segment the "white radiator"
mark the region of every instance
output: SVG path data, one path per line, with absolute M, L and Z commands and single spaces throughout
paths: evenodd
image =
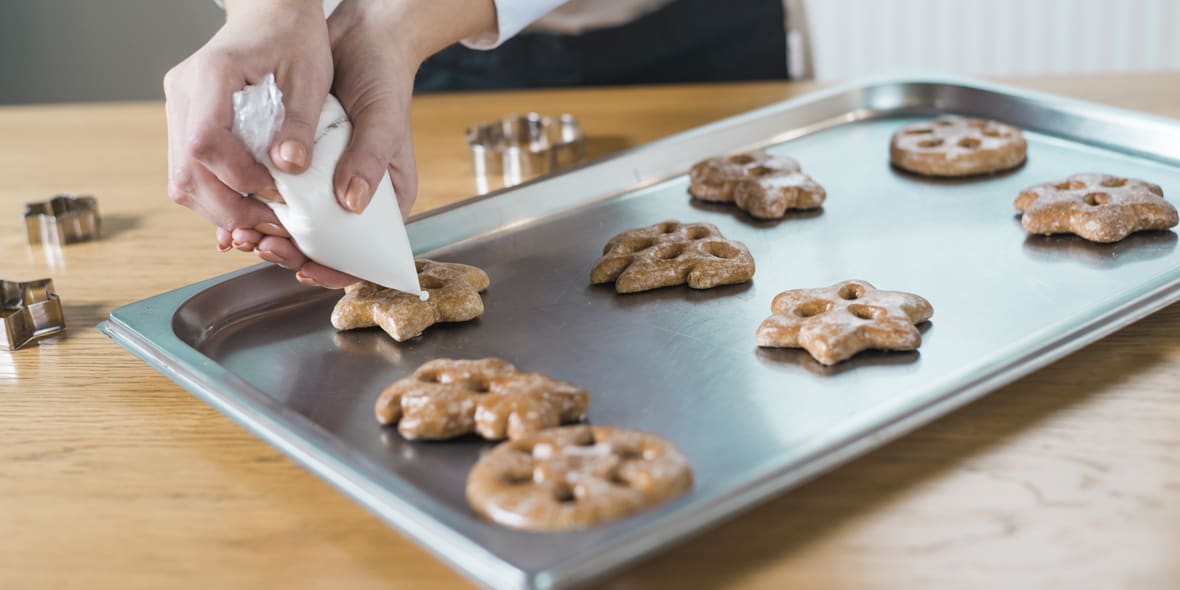
M 1180 69 L 1180 0 L 803 0 L 815 78 L 823 80 L 842 79 L 901 69 L 921 69 L 973 75 L 1027 75 Z

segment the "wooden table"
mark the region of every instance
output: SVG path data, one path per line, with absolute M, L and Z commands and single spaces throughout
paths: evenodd
M 166 199 L 164 121 L 160 103 L 0 108 L 0 277 L 25 280 L 52 276 L 66 306 L 69 336 L 12 353 L 0 352 L 0 588 L 466 588 L 466 581 L 363 510 L 102 336 L 92 327 L 117 306 L 254 263 L 246 253 L 217 254 L 211 227 Z M 607 588 L 838 588 L 993 587 L 1180 588 L 1180 306 L 1173 306 L 871 454 L 603 582 Z M 415 100 L 414 125 L 422 179 L 417 212 L 448 203 L 472 193 L 461 131 L 468 123 L 523 109 L 576 112 L 593 137 L 591 152 L 597 156 L 808 91 L 812 84 L 760 84 L 432 96 Z M 20 215 L 26 201 L 46 198 L 56 192 L 97 193 L 106 229 L 101 242 L 69 246 L 57 261 L 26 245 Z M 1180 118 L 1179 73 L 1011 81 L 1019 85 Z M 1176 202 L 1180 187 L 1166 187 Z

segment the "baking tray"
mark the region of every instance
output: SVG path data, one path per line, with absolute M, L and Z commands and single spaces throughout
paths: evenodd
M 978 82 L 946 79 L 879 79 L 819 92 L 685 132 L 558 175 L 419 216 L 407 226 L 418 255 L 479 265 L 492 277 L 484 317 L 467 324 L 432 327 L 423 337 L 399 345 L 377 330 L 335 333 L 328 320 L 336 294 L 300 286 L 282 269 L 264 264 L 118 308 L 101 327 L 108 335 L 179 384 L 272 444 L 479 583 L 495 588 L 553 588 L 584 583 L 859 455 L 1179 299 L 1180 257 L 1174 232 L 1141 233 L 1114 245 L 1089 244 L 1072 237 L 1027 237 L 1011 205 L 1020 188 L 1086 170 L 1154 180 L 1174 196 L 1180 189 L 1180 122 Z M 554 534 L 511 531 L 479 520 L 463 502 L 464 476 L 487 444 L 474 440 L 412 444 L 376 424 L 371 408 L 380 389 L 431 358 L 495 355 L 591 390 L 590 421 L 656 432 L 683 448 L 695 468 L 696 487 L 677 501 L 625 520 L 584 531 Z M 868 353 L 826 369 L 799 351 L 756 349 L 753 334 L 775 294 L 785 289 L 825 286 L 847 278 L 867 279 L 881 288 L 912 291 L 930 299 L 936 311 L 919 353 Z M 759 267 L 753 283 L 704 291 L 674 288 L 623 296 L 587 282 L 605 240 L 622 230 L 668 219 L 709 222 L 750 247 Z M 887 162 L 889 136 L 900 125 L 941 112 L 993 118 L 1027 129 L 1030 161 L 1013 173 L 967 181 L 930 181 L 893 170 Z M 761 146 L 796 157 L 830 195 L 822 210 L 761 223 L 732 208 L 690 202 L 685 171 L 695 160 L 718 154 Z

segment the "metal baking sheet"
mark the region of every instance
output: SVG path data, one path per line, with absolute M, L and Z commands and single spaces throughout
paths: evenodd
M 328 320 L 336 294 L 301 286 L 277 266 L 259 266 L 121 307 L 101 326 L 111 337 L 181 385 L 284 452 L 475 580 L 495 588 L 553 588 L 586 582 L 859 455 L 1179 299 L 1180 257 L 1174 232 L 1140 234 L 1113 245 L 1090 244 L 1073 237 L 1026 237 L 1011 205 L 1019 188 L 1086 170 L 1155 180 L 1173 197 L 1180 189 L 1180 122 L 971 81 L 881 79 L 816 93 L 692 130 L 559 175 L 426 214 L 408 225 L 418 255 L 479 265 L 492 276 L 484 317 L 467 324 L 434 327 L 418 339 L 399 345 L 377 330 L 335 333 Z M 592 392 L 590 421 L 656 432 L 680 445 L 694 465 L 697 484 L 687 497 L 635 517 L 585 531 L 555 534 L 519 533 L 480 521 L 462 498 L 465 474 L 487 444 L 471 439 L 437 443 L 409 443 L 376 425 L 371 408 L 380 389 L 431 358 L 489 356 L 581 384 Z M 869 353 L 826 369 L 801 352 L 756 349 L 753 334 L 775 294 L 785 289 L 828 285 L 851 277 L 924 295 L 936 308 L 919 353 Z M 588 274 L 606 240 L 619 231 L 668 219 L 709 222 L 749 246 L 759 265 L 753 284 L 702 291 L 673 288 L 625 296 L 588 284 Z M 889 135 L 902 124 L 940 113 L 990 117 L 1027 129 L 1029 163 L 1009 174 L 966 181 L 930 181 L 894 171 L 887 162 Z M 694 204 L 686 194 L 686 168 L 703 157 L 760 146 L 797 158 L 830 194 L 823 210 L 760 223 L 729 207 Z

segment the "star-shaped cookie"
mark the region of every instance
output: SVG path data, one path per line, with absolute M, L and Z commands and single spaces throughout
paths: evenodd
M 338 301 L 333 311 L 331 319 L 333 326 L 339 330 L 349 330 L 379 326 L 398 342 L 413 338 L 435 323 L 468 321 L 482 315 L 484 308 L 480 293 L 489 286 L 489 277 L 485 272 L 473 266 L 420 259 L 416 261 L 420 286 L 430 296 L 424 301 L 414 295 L 382 287 L 363 281 L 347 287 L 345 296 Z
M 1167 229 L 1176 226 L 1180 221 L 1176 208 L 1165 199 L 1161 187 L 1145 181 L 1102 174 L 1075 174 L 1060 182 L 1039 184 L 1021 191 L 1014 204 L 1023 214 L 1020 222 L 1027 232 L 1038 234 L 1073 233 L 1087 240 L 1103 243 L 1117 242 L 1138 231 Z
M 826 288 L 790 290 L 776 296 L 771 304 L 772 315 L 762 322 L 756 333 L 757 345 L 765 347 L 803 348 L 822 364 L 831 365 L 840 362 L 868 349 L 893 350 L 916 350 L 921 343 L 921 335 L 915 325 L 927 320 L 934 314 L 930 303 L 922 297 L 909 293 L 878 290 L 866 281 L 849 280 Z

